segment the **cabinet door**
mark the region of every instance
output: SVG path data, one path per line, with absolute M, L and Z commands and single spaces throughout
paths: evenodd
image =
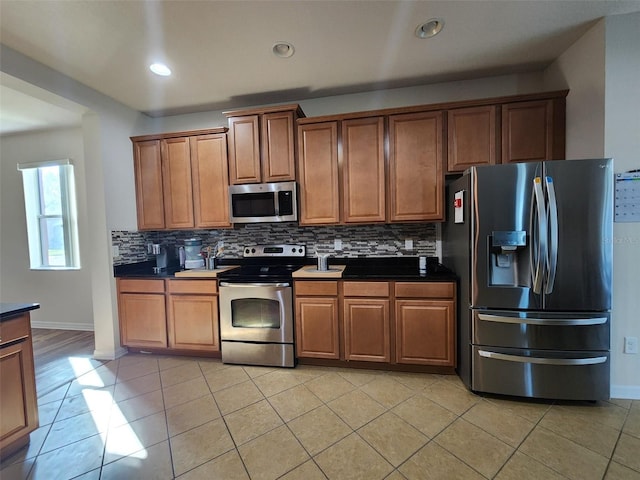
M 190 137 L 192 182 L 193 186 L 194 212 L 195 228 L 230 227 L 229 214 L 228 181 L 229 183 L 228 169 L 226 135 L 222 134 L 206 135 Z
M 160 294 L 119 293 L 119 312 L 121 335 L 121 342 L 123 346 L 150 348 L 167 348 L 167 333 L 165 299 L 165 294 Z
M 383 299 L 364 299 L 344 298 L 344 328 L 345 356 L 346 360 L 378 362 L 390 362 L 390 335 L 389 312 L 389 300 Z
M 163 185 L 160 140 L 134 142 L 134 170 L 136 190 L 136 200 L 138 228 L 143 230 L 164 229 L 165 225 L 163 193 Z
M 534 161 L 545 161 L 553 158 L 553 134 L 554 130 L 553 119 L 553 100 L 540 100 L 542 101 L 520 102 L 502 105 L 502 163 Z
M 229 129 L 228 133 L 229 147 L 229 172 L 231 184 L 257 183 L 261 182 L 260 161 L 259 120 L 259 115 L 246 115 L 248 116 L 229 117 Z
M 300 125 L 298 130 L 300 151 L 298 168 L 300 188 L 299 196 L 300 200 L 300 209 L 299 220 L 301 225 L 312 225 L 335 224 L 339 223 L 339 209 L 340 201 L 339 197 L 337 122 L 327 122 L 323 123 Z
M 340 162 L 342 166 L 343 182 L 343 222 L 348 223 L 365 223 L 384 222 L 386 217 L 385 206 L 385 170 L 384 147 L 384 121 L 382 117 L 364 118 L 365 119 L 346 120 L 342 122 L 342 145 Z
M 264 114 L 261 119 L 262 137 L 262 182 L 296 181 L 295 168 L 295 163 L 294 112 L 277 112 Z
M 170 348 L 205 351 L 219 351 L 218 312 L 218 298 L 213 295 L 168 295 L 168 332 Z
M 447 166 L 448 172 L 461 172 L 472 166 L 487 165 L 493 165 L 497 163 L 496 149 L 498 140 L 496 129 L 496 106 L 481 106 L 449 110 L 448 115 L 447 129 L 448 133 Z
M 396 363 L 442 366 L 455 366 L 455 312 L 454 301 L 396 300 Z
M 296 343 L 297 357 L 339 359 L 340 355 L 339 342 L 338 311 L 338 298 L 318 297 L 296 297 Z
M 389 221 L 395 222 L 437 220 L 443 220 L 444 216 L 443 200 L 444 196 L 444 178 L 442 168 L 442 152 L 443 132 L 441 112 L 426 112 L 424 113 L 393 115 L 389 117 Z
M 31 338 L 0 348 L 0 448 L 5 456 L 28 440 L 28 434 L 38 427 L 38 413 L 36 395 L 32 345 Z
M 162 140 L 162 153 L 165 221 L 165 225 L 167 229 L 178 228 L 193 228 L 194 224 L 193 205 L 192 179 L 189 138 L 184 137 Z

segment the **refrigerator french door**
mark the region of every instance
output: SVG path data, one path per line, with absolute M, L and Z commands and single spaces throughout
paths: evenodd
M 443 232 L 445 263 L 449 262 L 460 276 L 461 288 L 459 355 L 459 374 L 468 387 L 474 391 L 543 398 L 595 400 L 609 398 L 609 353 L 612 263 L 613 197 L 613 163 L 611 159 L 596 159 L 527 163 L 472 168 L 448 186 L 449 216 Z M 456 224 L 456 200 L 459 218 Z

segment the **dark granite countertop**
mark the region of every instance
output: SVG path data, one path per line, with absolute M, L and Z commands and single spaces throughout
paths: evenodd
M 156 264 L 155 260 L 154 260 L 114 266 L 114 277 L 140 277 L 163 278 L 173 278 L 176 272 L 180 270 L 179 265 L 169 265 L 166 270 L 163 270 L 159 273 L 154 273 L 153 268 Z
M 436 257 L 428 257 L 425 271 L 420 273 L 417 257 L 374 257 L 372 258 L 364 258 L 330 259 L 329 264 L 347 264 L 341 279 L 354 280 L 362 279 L 367 280 L 373 280 L 377 279 L 384 280 L 425 281 L 454 281 L 458 278 L 453 272 L 438 262 Z
M 329 257 L 328 266 L 335 265 L 347 265 L 341 277 L 348 280 L 377 280 L 432 281 L 456 281 L 457 277 L 451 270 L 438 263 L 437 258 L 433 257 L 427 257 L 427 267 L 425 272 L 419 272 L 417 257 L 373 257 L 361 258 L 339 257 Z M 180 270 L 178 265 L 171 265 L 165 270 L 157 274 L 153 273 L 154 260 L 125 265 L 114 266 L 114 277 L 167 278 L 174 278 L 176 272 Z M 243 265 L 243 259 L 231 258 L 219 260 L 219 265 Z M 308 258 L 304 263 L 308 265 L 315 265 L 315 258 Z
M 40 304 L 36 303 L 6 303 L 2 302 L 0 305 L 0 320 L 4 320 L 26 312 L 40 308 Z

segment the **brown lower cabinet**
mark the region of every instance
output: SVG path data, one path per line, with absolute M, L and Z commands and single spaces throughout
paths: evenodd
M 363 361 L 388 363 L 391 359 L 390 346 L 389 282 L 348 282 L 344 281 L 343 286 L 343 316 L 344 326 L 345 360 L 356 361 Z
M 455 337 L 456 333 L 456 288 L 454 282 L 343 281 L 297 280 L 295 285 L 296 319 L 296 345 L 298 358 L 339 360 L 407 365 L 447 367 L 456 367 Z
M 218 297 L 211 292 L 217 292 L 217 282 L 213 280 L 167 280 L 167 317 L 169 348 L 205 351 L 216 351 L 220 350 L 218 327 Z
M 143 279 L 117 278 L 121 344 L 126 347 L 145 349 L 165 349 L 198 352 L 218 352 L 220 348 L 219 340 L 217 280 L 167 279 Z
M 340 342 L 338 306 L 338 281 L 296 281 L 295 286 L 296 295 L 295 300 L 295 314 L 296 348 L 298 357 L 331 359 L 340 359 Z
M 0 326 L 1 335 L 0 340 L 0 457 L 4 458 L 25 445 L 29 442 L 29 434 L 38 427 L 38 412 L 36 392 L 32 340 L 29 313 L 24 313 L 12 318 L 3 320 Z

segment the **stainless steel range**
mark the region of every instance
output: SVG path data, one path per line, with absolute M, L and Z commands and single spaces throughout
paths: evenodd
M 220 327 L 222 359 L 223 363 L 291 367 L 295 367 L 293 313 L 292 273 L 305 263 L 306 249 L 304 245 L 255 245 L 244 248 L 242 266 L 219 274 Z

